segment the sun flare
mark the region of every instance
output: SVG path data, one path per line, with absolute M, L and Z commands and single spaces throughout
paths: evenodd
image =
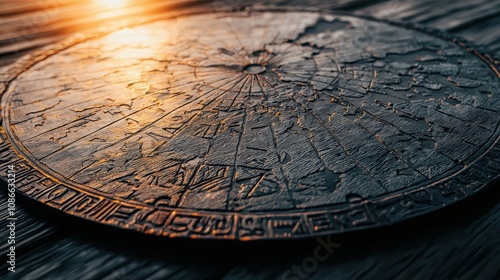
M 125 6 L 127 1 L 125 0 L 94 0 L 96 4 L 97 4 L 100 6 L 110 8 L 119 8 Z

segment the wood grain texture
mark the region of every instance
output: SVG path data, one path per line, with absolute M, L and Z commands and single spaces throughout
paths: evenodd
M 311 255 L 317 245 L 315 241 L 293 244 L 271 244 L 257 248 L 250 246 L 238 247 L 237 251 L 220 244 L 219 251 L 228 256 L 221 256 L 212 249 L 213 244 L 204 243 L 200 245 L 137 241 L 137 236 L 131 237 L 101 229 L 88 229 L 71 220 L 65 221 L 76 228 L 72 231 L 59 220 L 37 216 L 38 208 L 30 208 L 29 203 L 21 202 L 27 205 L 19 214 L 21 247 L 19 266 L 23 270 L 16 279 L 64 279 L 69 276 L 82 279 L 123 279 L 127 276 L 131 279 L 164 279 L 168 277 L 175 279 L 224 278 L 280 278 L 292 265 L 301 263 L 303 259 Z M 342 246 L 310 276 L 317 279 L 380 278 L 384 279 L 433 278 L 493 279 L 500 275 L 496 265 L 499 261 L 499 218 L 498 192 L 488 192 L 490 199 L 484 197 L 462 207 L 475 208 L 467 211 L 456 208 L 446 214 L 411 225 L 372 235 L 367 234 L 355 237 L 336 237 Z M 357 13 L 421 23 L 447 30 L 483 45 L 493 54 L 499 55 L 498 23 L 495 17 L 499 8 L 495 2 L 469 3 L 458 1 L 452 3 L 392 2 L 379 1 L 375 2 L 347 1 L 333 4 L 310 0 L 310 5 L 330 9 L 342 9 Z M 29 40 L 15 43 L 17 49 L 27 52 L 51 42 L 57 41 L 73 32 L 51 27 L 52 23 L 48 27 L 31 33 Z M 35 12 L 41 8 L 28 5 L 5 12 L 11 14 Z M 5 63 L 10 63 L 18 55 L 16 51 L 8 50 L 4 53 Z M 301 5 L 292 1 L 276 1 L 270 4 L 289 5 Z M 13 26 L 20 21 L 14 20 L 7 25 Z M 186 9 L 193 9 L 192 5 L 186 5 Z M 443 9 L 430 9 L 435 5 Z M 205 7 L 215 8 L 211 3 Z M 50 31 L 57 35 L 51 38 Z M 233 6 L 241 5 L 232 1 Z M 229 3 L 222 3 L 218 8 Z

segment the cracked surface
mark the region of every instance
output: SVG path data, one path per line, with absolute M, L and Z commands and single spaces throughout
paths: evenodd
M 105 198 L 131 204 L 133 208 L 151 213 L 157 210 L 215 211 L 225 218 L 235 214 L 311 213 L 323 209 L 348 209 L 351 205 L 365 201 L 381 201 L 408 191 L 427 188 L 440 180 L 448 180 L 472 164 L 493 146 L 498 136 L 499 82 L 495 72 L 479 58 L 452 43 L 414 30 L 354 17 L 295 12 L 253 12 L 198 15 L 156 22 L 120 31 L 79 44 L 45 59 L 17 77 L 4 99 L 3 124 L 12 145 L 36 168 L 58 183 Z M 251 216 L 251 237 L 291 237 L 257 230 L 261 217 Z M 163 234 L 174 218 L 166 218 L 161 225 L 154 225 L 153 233 Z M 138 216 L 116 222 L 123 227 L 144 223 Z M 414 210 L 405 203 L 395 219 L 402 219 Z M 111 223 L 120 219 L 114 218 L 90 218 Z M 306 224 L 311 235 L 316 229 L 313 223 Z M 217 218 L 206 223 L 214 227 L 219 226 Z M 216 233 L 203 231 L 195 233 L 210 236 Z M 383 224 L 382 219 L 375 219 L 374 224 Z M 357 226 L 355 218 L 347 224 Z

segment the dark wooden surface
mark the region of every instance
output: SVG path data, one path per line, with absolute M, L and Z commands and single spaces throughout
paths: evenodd
M 246 244 L 155 239 L 108 229 L 62 215 L 27 200 L 19 200 L 18 205 L 17 253 L 18 259 L 16 274 L 7 274 L 6 266 L 2 266 L 0 273 L 4 279 L 214 279 L 222 278 L 263 279 L 281 279 L 285 272 L 312 255 L 319 242 L 312 240 L 272 243 Z M 309 276 L 314 279 L 500 279 L 500 208 L 498 188 L 493 187 L 465 202 L 435 214 L 381 230 L 332 237 L 341 246 Z M 106 14 L 106 7 L 96 6 L 95 2 L 45 1 L 1 1 L 0 6 L 1 21 L 3 29 L 0 39 L 1 65 L 7 66 L 21 55 L 31 52 L 48 44 L 59 41 L 75 32 L 93 32 L 102 26 L 119 25 L 140 21 L 144 16 L 148 17 L 203 10 L 220 10 L 243 7 L 257 1 L 220 2 L 214 3 L 206 1 L 131 1 L 131 6 L 122 8 L 115 16 Z M 267 1 L 266 4 L 281 5 L 305 5 L 318 8 L 337 10 L 408 22 L 414 22 L 448 31 L 482 46 L 494 57 L 500 56 L 500 1 L 341 1 L 311 1 Z M 6 228 L 6 193 L 3 187 L 0 198 L 2 205 L 1 227 Z M 6 252 L 7 244 L 5 237 L 0 245 L 2 252 Z

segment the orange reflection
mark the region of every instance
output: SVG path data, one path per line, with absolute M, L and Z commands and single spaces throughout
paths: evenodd
M 165 50 L 161 47 L 171 40 L 169 32 L 163 29 L 161 30 L 149 27 L 140 27 L 138 28 L 127 28 L 113 33 L 103 38 L 103 43 L 100 48 L 100 51 L 107 54 L 108 64 L 110 68 L 114 68 L 120 65 L 126 65 L 129 67 L 120 67 L 121 75 L 125 75 L 129 81 L 143 80 L 142 74 L 151 71 L 163 69 L 164 66 L 160 66 L 160 61 L 165 54 Z
M 103 51 L 112 51 L 111 54 L 116 60 L 125 59 L 142 59 L 154 57 L 160 52 L 156 45 L 168 40 L 168 35 L 166 31 L 159 34 L 150 28 L 136 28 L 134 29 L 126 28 L 115 32 L 105 37 L 104 40 Z

